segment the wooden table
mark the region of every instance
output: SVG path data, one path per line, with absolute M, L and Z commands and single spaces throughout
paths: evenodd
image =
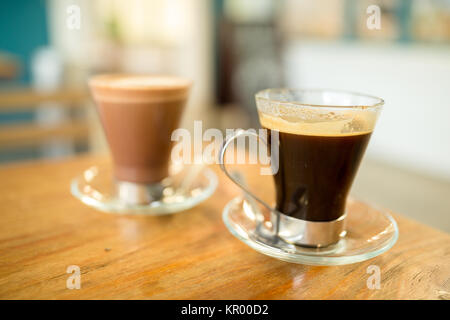
M 336 267 L 315 267 L 286 263 L 257 253 L 232 236 L 222 223 L 221 212 L 224 205 L 239 191 L 214 167 L 220 178 L 219 188 L 211 198 L 195 208 L 175 215 L 162 217 L 127 216 L 102 213 L 87 207 L 72 196 L 69 191 L 70 180 L 81 171 L 94 164 L 109 165 L 106 157 L 82 157 L 65 160 L 3 166 L 0 171 L 0 298 L 9 299 L 245 299 L 450 299 L 450 239 L 449 235 L 395 214 L 400 230 L 400 237 L 396 245 L 388 252 L 366 262 Z M 81 288 L 70 290 L 65 287 L 69 275 L 66 271 L 69 265 L 78 265 L 81 271 Z M 367 267 L 375 264 L 381 269 L 381 288 L 372 290 L 367 287 Z M 270 186 L 269 178 L 253 174 L 250 180 L 254 186 Z M 265 193 L 271 192 L 269 187 L 263 187 Z M 247 174 L 258 171 L 248 169 Z

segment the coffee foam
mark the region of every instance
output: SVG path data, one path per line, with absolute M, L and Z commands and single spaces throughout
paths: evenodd
M 265 128 L 282 132 L 300 135 L 319 136 L 346 136 L 366 134 L 372 132 L 377 118 L 377 114 L 373 112 L 355 112 L 349 111 L 347 112 L 343 112 L 338 115 L 334 115 L 329 119 L 322 114 L 318 114 L 315 118 L 310 115 L 307 120 L 296 117 L 287 117 L 270 115 L 260 112 L 259 116 L 261 124 Z
M 102 101 L 117 103 L 134 103 L 159 102 L 183 100 L 187 98 L 192 82 L 187 79 L 173 76 L 147 75 L 113 74 L 98 75 L 91 78 L 89 82 L 90 87 L 95 98 Z
M 124 89 L 142 89 L 146 90 L 159 89 L 170 89 L 185 88 L 190 86 L 191 81 L 183 78 L 171 76 L 156 76 L 134 75 L 118 74 L 120 75 L 103 75 L 97 76 L 92 78 L 91 82 L 95 85 L 104 86 L 117 89 L 123 88 Z

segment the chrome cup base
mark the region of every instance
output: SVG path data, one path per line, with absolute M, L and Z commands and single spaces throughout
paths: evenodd
M 117 197 L 126 204 L 137 205 L 150 204 L 151 202 L 160 200 L 163 196 L 164 187 L 161 183 L 149 184 L 142 184 L 130 182 L 122 181 L 115 181 Z
M 291 217 L 283 214 L 271 212 L 271 222 L 275 229 L 278 223 L 277 233 L 280 238 L 289 243 L 302 246 L 319 248 L 320 247 L 325 247 L 337 243 L 340 239 L 344 237 L 346 233 L 345 228 L 345 214 L 336 220 L 328 221 L 309 221 Z

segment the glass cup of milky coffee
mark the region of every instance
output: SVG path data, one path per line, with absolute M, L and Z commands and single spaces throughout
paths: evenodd
M 261 126 L 268 130 L 267 146 L 271 153 L 271 162 L 278 164 L 274 167 L 273 178 L 276 193 L 274 205 L 270 205 L 259 198 L 240 181 L 236 180 L 226 169 L 222 163 L 222 167 L 230 178 L 243 189 L 249 198 L 257 201 L 270 210 L 271 222 L 278 238 L 288 243 L 308 247 L 325 247 L 335 244 L 346 235 L 346 202 L 350 189 L 384 103 L 382 99 L 368 95 L 344 91 L 322 90 L 269 89 L 256 93 L 256 102 Z M 221 154 L 224 154 L 230 140 L 235 139 L 242 135 L 255 135 L 248 131 L 241 131 L 224 143 L 224 147 Z
M 115 192 L 111 195 L 103 186 L 95 187 L 96 178 L 100 182 L 102 173 L 97 170 L 86 171 L 82 177 L 74 181 L 72 186 L 73 194 L 87 204 L 105 211 L 120 211 L 123 207 L 148 210 L 149 208 L 158 214 L 175 212 L 192 206 L 210 196 L 215 188 L 215 176 L 206 168 L 185 171 L 185 175 L 178 179 L 182 182 L 175 186 L 170 175 L 172 142 L 171 135 L 179 127 L 192 83 L 189 79 L 173 76 L 164 76 L 121 74 L 106 74 L 90 77 L 89 84 L 112 156 L 112 175 Z M 189 179 L 189 186 L 185 183 Z

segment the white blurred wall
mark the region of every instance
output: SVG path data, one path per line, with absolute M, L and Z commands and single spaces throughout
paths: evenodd
M 409 169 L 430 174 L 450 181 L 450 47 L 427 45 L 416 45 L 370 44 L 346 42 L 332 42 L 298 41 L 287 44 L 284 59 L 288 87 L 325 88 L 343 89 L 376 95 L 385 99 L 386 103 L 367 152 L 368 157 Z

